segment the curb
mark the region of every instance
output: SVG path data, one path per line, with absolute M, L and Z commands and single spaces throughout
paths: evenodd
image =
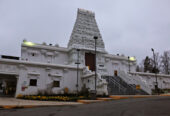
M 2 105 L 4 106 L 0 106 L 0 108 L 7 109 L 17 109 L 28 108 L 37 107 L 39 106 L 27 105 L 22 106 L 12 105 Z
M 113 94 L 112 96 L 108 96 L 114 99 L 115 100 L 123 99 L 134 98 L 144 98 L 155 97 L 152 95 L 127 95 L 123 96 L 119 95 L 121 96 L 116 95 L 114 96 Z
M 114 100 L 111 98 L 97 98 L 97 100 L 108 101 Z
M 104 101 L 102 100 L 78 100 L 76 101 L 80 103 L 87 104 L 94 103 Z
M 95 103 L 98 102 L 105 101 L 118 100 L 124 99 L 135 98 L 143 98 L 154 97 L 152 96 L 146 95 L 148 96 L 140 95 L 127 95 L 123 96 L 119 95 L 121 96 L 115 95 L 111 95 L 113 96 L 110 96 L 106 98 L 97 98 L 97 100 L 77 100 L 77 102 L 85 104 Z
M 108 96 L 114 100 L 126 99 L 131 98 L 127 96 Z
M 0 105 L 0 108 L 5 109 L 17 109 L 28 108 L 41 107 L 51 107 L 58 106 L 69 105 L 67 104 L 64 104 L 60 105 L 19 105 L 21 106 L 13 105 Z M 78 104 L 70 104 L 73 105 L 80 105 Z
M 158 95 L 161 96 L 170 96 L 170 94 L 160 94 L 162 95 Z

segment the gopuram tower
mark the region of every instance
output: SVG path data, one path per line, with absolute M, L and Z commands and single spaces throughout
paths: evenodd
M 93 39 L 95 35 L 96 36 L 98 37 L 97 42 L 97 51 L 104 52 L 105 52 L 105 46 L 101 35 L 95 19 L 95 14 L 93 12 L 86 10 L 82 9 L 78 9 L 77 14 L 77 18 L 75 23 L 74 26 L 70 39 L 68 44 L 68 48 L 70 49 L 74 48 L 79 49 L 90 50 L 94 51 L 95 41 L 95 40 Z

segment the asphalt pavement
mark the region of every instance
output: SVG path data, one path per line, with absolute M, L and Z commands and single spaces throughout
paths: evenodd
M 158 97 L 143 98 L 137 99 L 125 99 L 108 101 L 100 102 L 89 104 L 73 105 L 65 106 L 61 106 L 39 107 L 22 109 L 0 109 L 0 116 L 170 116 L 170 97 L 160 96 Z

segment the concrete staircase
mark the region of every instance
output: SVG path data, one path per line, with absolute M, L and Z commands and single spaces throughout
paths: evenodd
M 121 77 L 117 76 L 102 76 L 102 77 L 104 80 L 105 78 L 108 83 L 108 91 L 109 95 L 134 95 L 138 94 L 143 95 L 147 95 L 148 93 L 141 89 L 137 90 L 136 87 L 136 85 L 134 84 L 129 84 L 124 81 Z

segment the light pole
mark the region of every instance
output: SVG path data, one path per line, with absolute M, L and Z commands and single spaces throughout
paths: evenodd
M 152 47 L 151 50 L 153 53 L 154 63 L 154 67 L 153 71 L 155 72 L 155 77 L 156 81 L 155 86 L 155 91 L 158 92 L 158 87 L 157 76 L 156 72 L 157 74 L 156 63 L 156 62 L 154 50 Z
M 94 36 L 95 44 L 95 94 L 97 94 L 96 85 L 97 74 L 96 70 L 97 72 L 97 68 L 96 57 L 96 44 L 98 37 L 96 36 Z
M 79 55 L 80 49 L 77 49 L 77 62 L 74 64 L 77 64 L 77 85 L 76 83 L 77 91 L 77 96 L 78 94 L 78 85 L 79 73 L 79 63 L 80 65 L 79 59 Z
M 129 74 L 130 72 L 130 57 L 128 55 L 128 60 L 129 70 Z

